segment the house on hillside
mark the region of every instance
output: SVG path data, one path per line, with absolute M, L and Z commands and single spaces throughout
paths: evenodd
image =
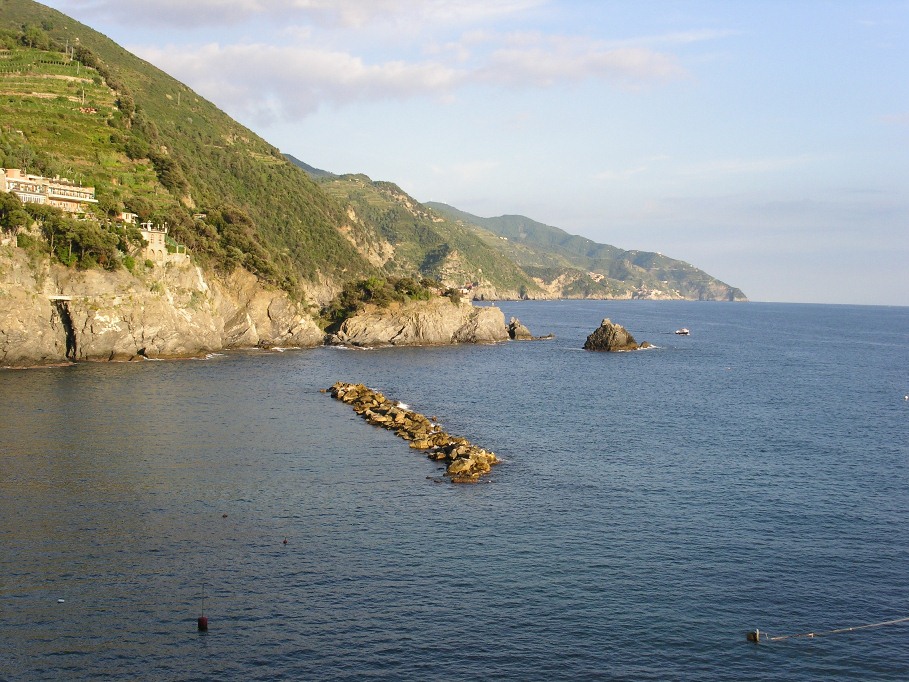
M 185 246 L 179 245 L 167 236 L 168 232 L 167 224 L 156 224 L 151 221 L 139 223 L 137 215 L 132 213 L 120 213 L 120 220 L 125 223 L 137 225 L 146 244 L 141 253 L 142 257 L 157 264 L 162 264 L 184 260 L 188 257 Z
M 166 241 L 167 229 L 166 224 L 162 225 L 157 225 L 149 221 L 138 225 L 143 238 L 147 243 L 143 251 L 145 258 L 161 264 L 166 263 L 168 259 L 168 253 Z
M 24 203 L 33 203 L 50 205 L 72 214 L 82 213 L 93 204 L 97 204 L 94 187 L 84 187 L 64 178 L 50 178 L 24 173 L 19 169 L 0 169 L 0 191 L 13 193 Z

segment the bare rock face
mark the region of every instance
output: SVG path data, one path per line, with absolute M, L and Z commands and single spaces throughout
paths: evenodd
M 507 340 L 504 316 L 500 309 L 493 307 L 476 307 L 468 303 L 454 303 L 445 297 L 426 301 L 416 301 L 386 308 L 370 308 L 349 318 L 343 322 L 331 341 L 335 343 L 357 346 L 444 345 L 460 343 L 493 343 Z
M 639 345 L 631 334 L 622 326 L 611 322 L 608 317 L 602 321 L 601 326 L 588 336 L 583 347 L 585 350 L 604 351 L 609 352 L 634 350 L 651 347 L 647 341 Z
M 21 250 L 11 246 L 0 248 L 0 366 L 27 366 L 61 363 L 73 360 L 127 360 L 139 358 L 193 356 L 222 349 L 260 345 L 313 346 L 321 344 L 324 337 L 308 313 L 283 292 L 265 286 L 249 273 L 239 270 L 223 281 L 206 275 L 190 263 L 172 263 L 135 276 L 126 271 L 76 270 L 46 263 L 32 264 Z M 52 302 L 50 296 L 65 297 L 63 301 Z
M 508 326 L 508 335 L 511 340 L 533 340 L 534 338 L 529 329 L 515 317 L 511 317 Z
M 28 366 L 36 364 L 51 364 L 67 362 L 66 353 L 66 335 L 54 305 L 42 291 L 42 283 L 47 277 L 47 268 L 33 268 L 24 254 L 17 247 L 5 246 L 0 249 L 0 366 Z

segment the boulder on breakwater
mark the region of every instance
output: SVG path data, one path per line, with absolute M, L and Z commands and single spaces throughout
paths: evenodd
M 427 451 L 428 458 L 446 463 L 446 474 L 452 482 L 461 483 L 476 482 L 480 476 L 490 472 L 491 467 L 500 461 L 494 453 L 474 445 L 464 438 L 447 434 L 438 424 L 421 414 L 410 410 L 405 406 L 362 384 L 337 382 L 327 391 L 336 399 L 351 405 L 355 412 L 372 424 L 393 431 L 400 437 L 410 442 L 410 448 Z
M 599 328 L 588 336 L 583 347 L 586 350 L 611 352 L 635 350 L 652 347 L 649 342 L 638 343 L 630 333 L 621 325 L 613 323 L 607 318 L 602 321 Z

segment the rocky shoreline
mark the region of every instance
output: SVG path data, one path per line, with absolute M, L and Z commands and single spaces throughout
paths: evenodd
M 334 334 L 326 334 L 312 317 L 312 308 L 265 284 L 240 267 L 230 275 L 217 276 L 187 262 L 137 271 L 76 270 L 44 261 L 31 262 L 23 250 L 8 245 L 0 247 L 0 368 L 51 367 L 85 361 L 120 361 L 203 357 L 211 353 L 243 348 L 312 348 L 327 344 L 356 347 L 409 346 L 499 343 L 514 338 L 533 338 L 522 324 L 507 326 L 500 308 L 453 302 L 446 297 L 396 304 L 386 308 L 370 305 L 343 322 Z
M 355 412 L 373 425 L 394 431 L 399 437 L 410 442 L 410 448 L 426 451 L 428 458 L 446 463 L 446 474 L 453 483 L 476 483 L 481 476 L 489 473 L 492 466 L 501 461 L 495 454 L 473 444 L 465 438 L 448 434 L 432 419 L 411 410 L 405 405 L 389 399 L 381 393 L 360 384 L 337 382 L 327 392 L 334 398 L 352 406 Z

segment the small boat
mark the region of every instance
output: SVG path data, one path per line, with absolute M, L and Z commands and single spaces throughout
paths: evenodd
M 681 328 L 677 330 L 674 333 L 678 335 L 686 335 L 684 336 L 690 335 L 690 332 L 688 328 Z

